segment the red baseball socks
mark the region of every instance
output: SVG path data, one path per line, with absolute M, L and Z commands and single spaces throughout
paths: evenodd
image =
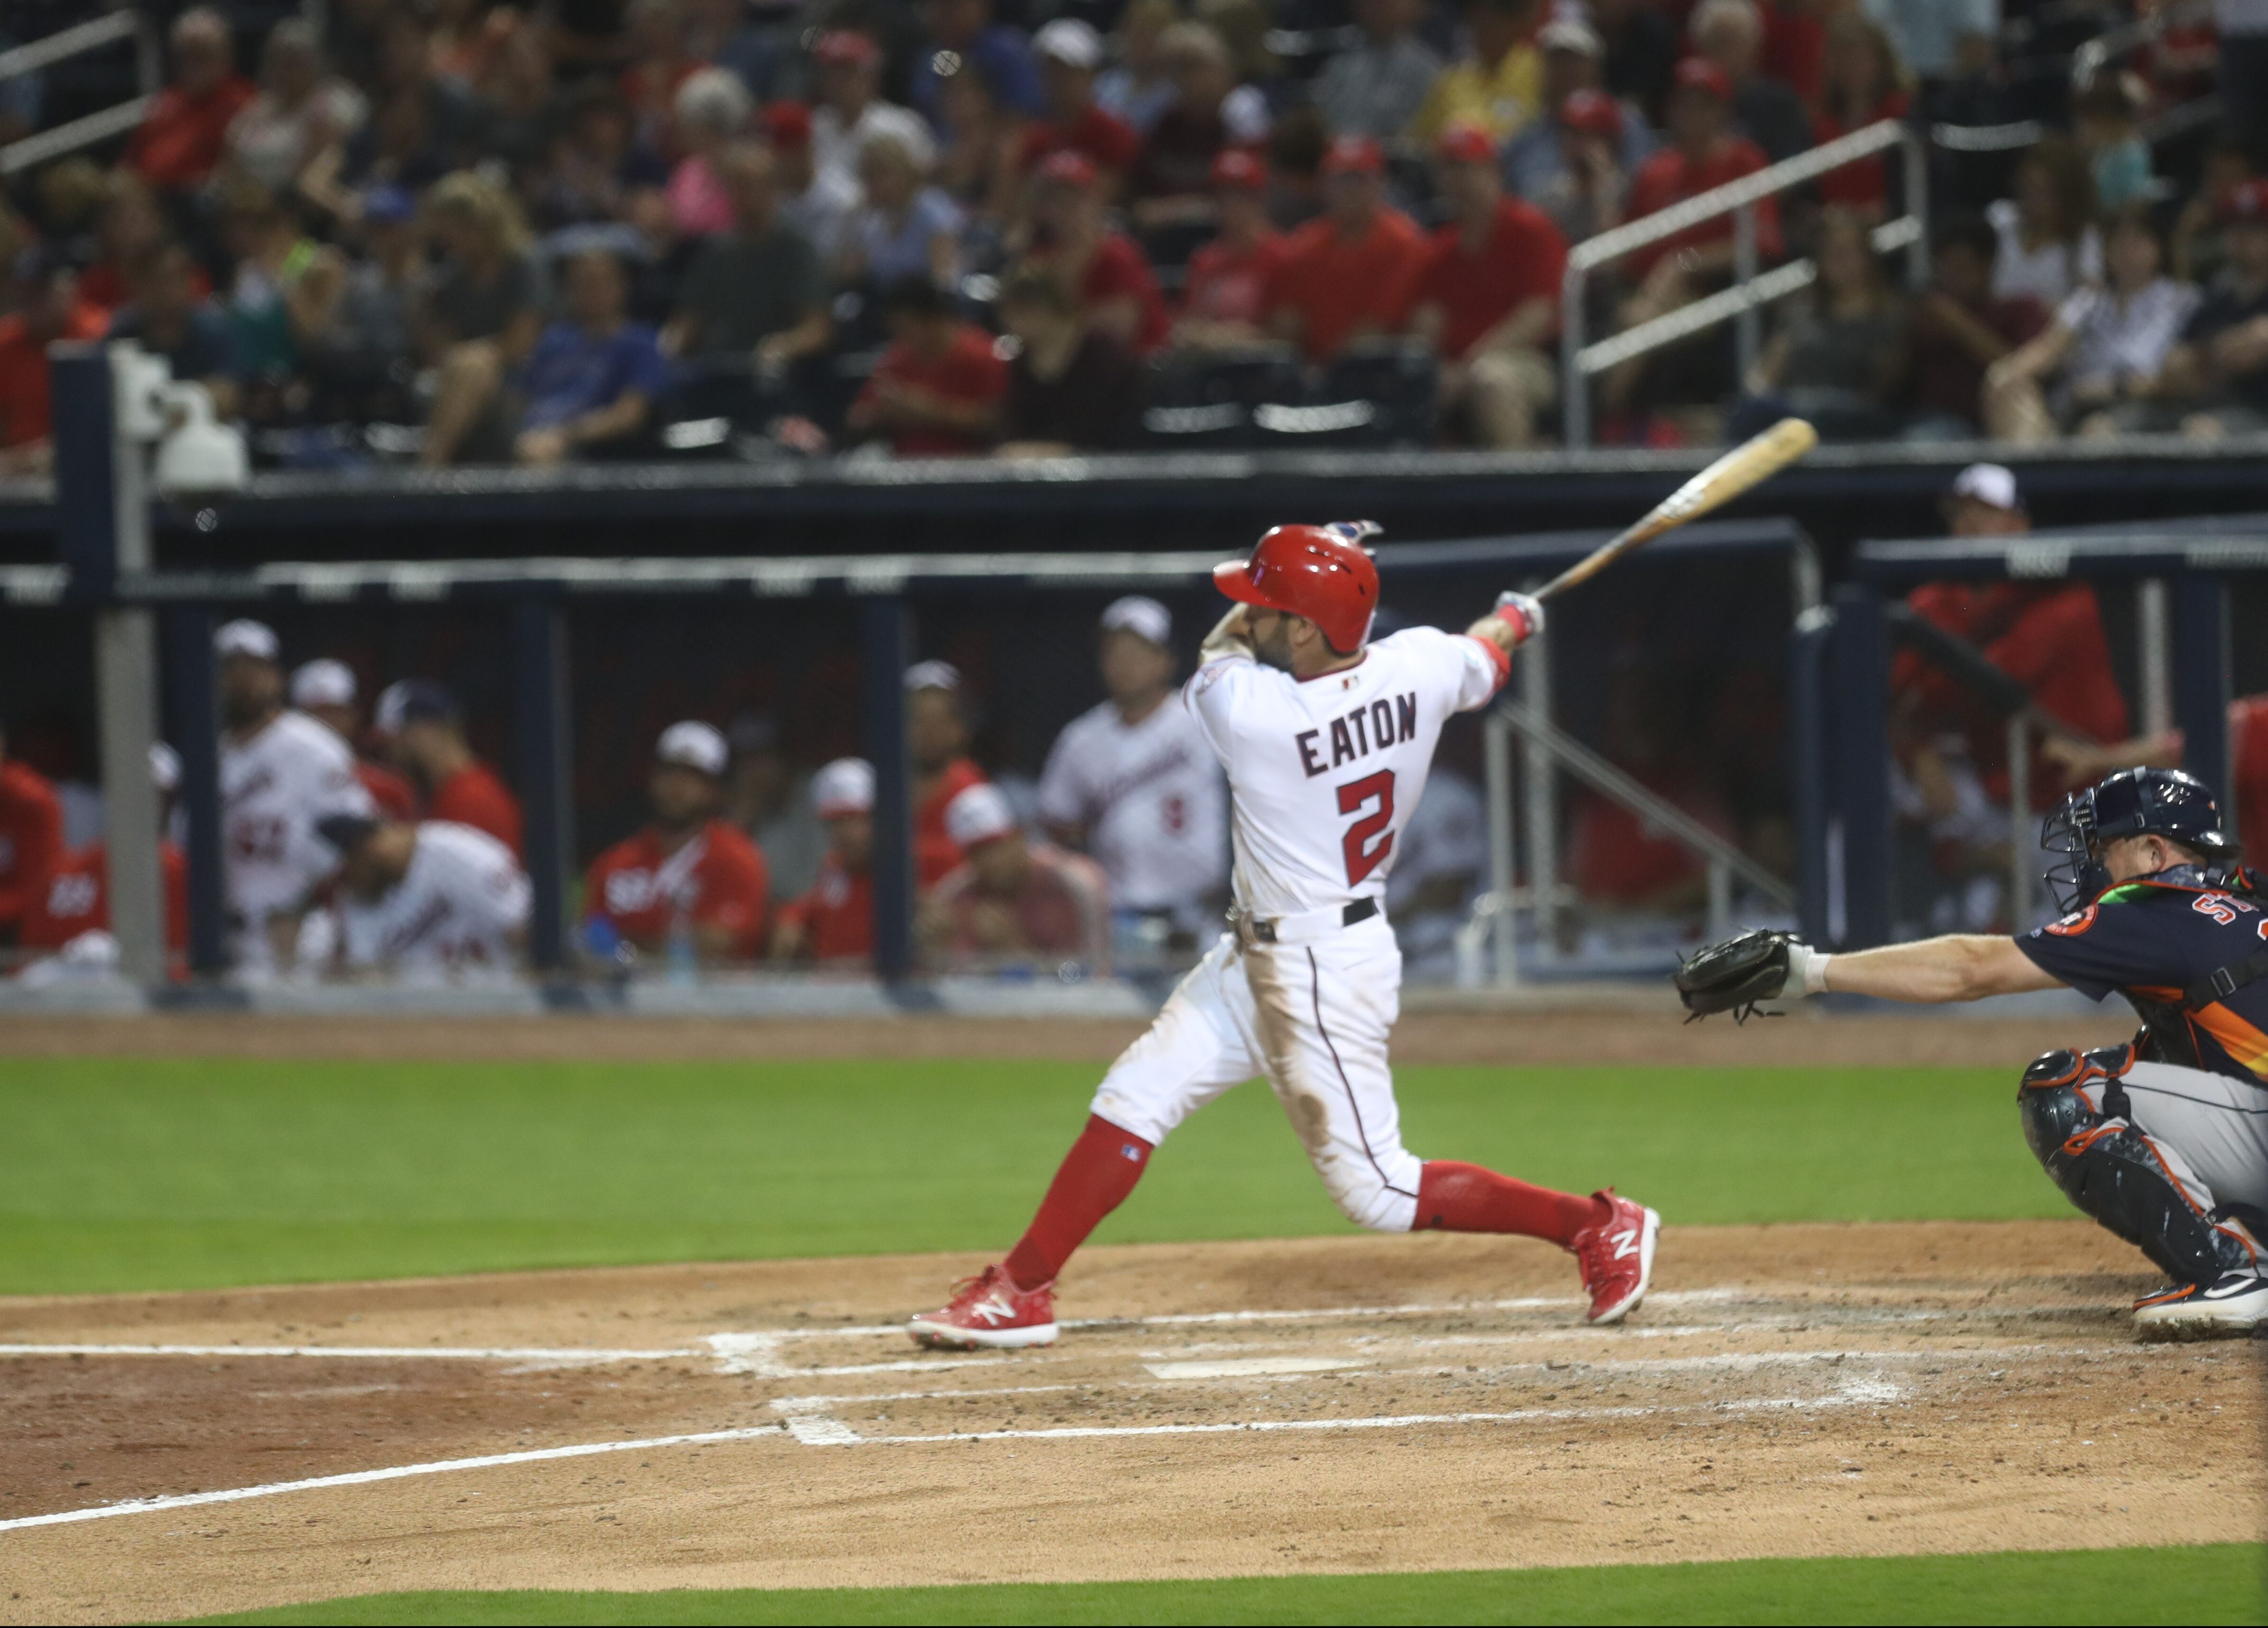
M 1153 1145 L 1101 1118 L 1093 1116 L 1062 1162 L 1027 1233 L 1005 1260 L 1005 1272 L 1017 1288 L 1028 1291 L 1053 1281 L 1064 1263 L 1100 1222 L 1130 1194 L 1145 1170 Z

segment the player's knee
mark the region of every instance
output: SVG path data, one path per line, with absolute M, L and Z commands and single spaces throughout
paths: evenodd
M 1322 1173 L 1326 1187 L 1344 1217 L 1365 1229 L 1388 1232 L 1408 1231 L 1414 1222 L 1416 1200 L 1412 1193 L 1395 1191 L 1377 1171 L 1346 1172 L 1327 1170 Z
M 2085 1072 L 2085 1058 L 2077 1051 L 2065 1050 L 2042 1055 L 2025 1069 L 2017 1098 L 2026 1141 L 2043 1166 L 2051 1166 L 2051 1161 L 2067 1140 L 2094 1124 L 2095 1117 L 2075 1089 Z

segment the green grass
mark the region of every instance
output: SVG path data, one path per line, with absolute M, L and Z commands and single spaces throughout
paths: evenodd
M 1028 1584 L 885 1589 L 682 1591 L 641 1594 L 582 1592 L 444 1592 L 379 1595 L 205 1619 L 227 1624 L 2260 1624 L 2268 1620 L 2260 1548 L 2232 1545 L 1855 1558 L 1781 1559 L 1500 1571 L 1089 1584 Z
M 122 1291 L 610 1263 L 1003 1247 L 1016 1236 L 1084 1111 L 1098 1068 L 1048 1061 L 802 1061 L 770 1063 L 518 1064 L 63 1058 L 0 1062 L 0 1294 Z M 1411 1067 L 1400 1074 L 1407 1140 L 1418 1153 L 1488 1162 L 1539 1182 L 1584 1191 L 1610 1182 L 1658 1206 L 1672 1223 L 2057 1216 L 2070 1213 L 2021 1145 L 2009 1074 L 1999 1071 Z M 1264 1087 L 1253 1083 L 1197 1116 L 1161 1149 L 1140 1190 L 1098 1236 L 1102 1242 L 1278 1236 L 1344 1230 Z

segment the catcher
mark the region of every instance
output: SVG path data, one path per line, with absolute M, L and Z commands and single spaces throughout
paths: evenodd
M 2242 867 L 2207 788 L 2180 771 L 2135 767 L 2068 797 L 2046 824 L 2043 846 L 2062 860 L 2045 874 L 2063 917 L 2023 936 L 1954 935 L 1846 954 L 1822 954 L 1782 932 L 1752 931 L 1701 950 L 1675 976 L 1683 1001 L 1696 1016 L 1727 1010 L 1743 1019 L 1763 1001 L 1829 992 L 1935 1004 L 2068 986 L 2098 1001 L 2116 989 L 2136 1008 L 2143 1027 L 2122 1046 L 2047 1053 L 2026 1069 L 2017 1097 L 2027 1140 L 2053 1181 L 2080 1209 L 2142 1250 L 2174 1280 L 2134 1303 L 2136 1323 L 2146 1337 L 2185 1338 L 2256 1331 L 2268 1316 L 2261 1238 L 2268 1236 L 2268 898 Z

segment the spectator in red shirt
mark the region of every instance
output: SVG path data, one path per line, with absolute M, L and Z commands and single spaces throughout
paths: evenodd
M 52 465 L 49 379 L 47 347 L 55 341 L 99 340 L 107 327 L 107 314 L 79 299 L 77 276 L 68 262 L 49 247 L 33 246 L 18 254 L 13 270 L 20 304 L 0 320 L 0 477 L 45 473 Z
M 1027 261 L 1049 270 L 1076 300 L 1088 321 L 1143 356 L 1153 353 L 1166 342 L 1170 326 L 1163 297 L 1143 251 L 1130 238 L 1108 228 L 1094 166 L 1079 152 L 1060 151 L 1042 162 L 1036 172 L 1032 196 L 1035 240 Z
M 1443 411 L 1469 413 L 1475 437 L 1484 446 L 1518 448 L 1532 443 L 1536 412 L 1557 394 L 1556 373 L 1542 348 L 1556 331 L 1567 245 L 1547 216 L 1529 203 L 1505 195 L 1494 140 L 1478 125 L 1457 124 L 1445 131 L 1438 145 L 1439 188 L 1451 212 L 1451 220 L 1435 232 L 1423 257 L 1411 294 L 1409 328 L 1432 346 L 1440 363 L 1440 381 Z
M 254 85 L 234 71 L 230 29 L 217 11 L 200 5 L 178 16 L 170 33 L 174 82 L 157 96 L 129 145 L 124 161 L 161 192 L 185 194 L 202 187 L 222 161 L 228 127 L 255 94 Z
M 901 458 L 980 454 L 995 440 L 1001 403 L 1007 388 L 1007 366 L 995 352 L 993 337 L 957 316 L 947 296 L 925 276 L 911 276 L 892 286 L 886 301 L 886 314 L 895 338 L 846 415 L 847 429 L 858 437 L 886 437 Z
M 1415 224 L 1385 200 L 1382 150 L 1371 137 L 1335 137 L 1322 158 L 1328 212 L 1292 234 L 1282 262 L 1270 285 L 1264 305 L 1268 326 L 1278 337 L 1299 343 L 1311 362 L 1329 361 L 1351 343 L 1395 330 L 1427 245 Z
M 944 877 L 924 902 L 917 920 L 917 935 L 925 963 L 939 970 L 993 971 L 1019 967 L 1056 972 L 1075 967 L 1094 975 L 1108 972 L 1108 885 L 1094 861 L 1028 839 L 998 788 L 982 784 L 956 796 L 946 815 L 950 834 L 968 855 L 963 863 Z
M 333 730 L 356 752 L 355 773 L 380 813 L 388 820 L 407 823 L 417 819 L 417 800 L 415 788 L 403 774 L 364 755 L 357 680 L 353 671 L 335 658 L 319 658 L 302 664 L 291 675 L 288 691 L 291 705 Z
M 476 758 L 467 743 L 457 703 L 443 686 L 423 680 L 405 680 L 388 686 L 378 699 L 374 725 L 389 740 L 393 759 L 425 794 L 425 819 L 457 822 L 482 830 L 510 847 L 516 857 L 522 855 L 523 818 L 519 803 L 496 772 Z
M 967 756 L 970 730 L 961 673 L 951 663 L 932 659 L 909 666 L 905 674 L 908 752 L 914 775 L 911 789 L 917 869 L 925 887 L 961 860 L 961 848 L 948 832 L 945 810 L 962 790 L 985 781 L 983 772 Z
M 19 941 L 23 949 L 58 953 L 87 933 L 109 933 L 107 844 L 99 839 L 79 849 L 62 854 L 26 918 Z M 176 844 L 161 838 L 158 844 L 166 950 L 177 956 L 185 951 L 188 939 L 186 859 Z M 158 796 L 158 828 L 164 830 L 171 799 L 179 785 L 180 765 L 177 754 L 164 743 L 155 743 L 150 755 L 152 776 Z
M 1906 72 L 1885 30 L 1863 12 L 1854 9 L 1838 13 L 1824 30 L 1824 92 L 1813 121 L 1815 139 L 1821 145 L 1886 119 L 1903 118 L 1908 110 L 1911 87 Z M 1885 157 L 1878 152 L 1826 173 L 1815 184 L 1822 202 L 1859 210 L 1873 224 L 1882 220 L 1887 208 L 1888 171 Z
M 655 818 L 642 831 L 600 854 L 586 876 L 585 909 L 593 923 L 605 922 L 617 938 L 644 955 L 674 954 L 674 938 L 685 934 L 694 955 L 703 963 L 751 960 L 764 944 L 769 880 L 763 855 L 743 832 L 719 816 L 729 752 L 721 733 L 704 722 L 688 721 L 673 724 L 659 737 L 648 790 Z
M 1271 227 L 1267 200 L 1268 170 L 1262 158 L 1240 148 L 1220 153 L 1213 166 L 1214 200 L 1220 228 L 1215 238 L 1195 251 L 1187 268 L 1181 312 L 1172 330 L 1172 342 L 1178 349 L 1205 350 L 1240 348 L 1261 342 L 1267 337 L 1261 325 L 1267 289 L 1285 255 L 1286 240 Z
M 1627 208 L 1631 219 L 1640 218 L 1768 166 L 1763 150 L 1729 128 L 1732 80 L 1718 64 L 1695 56 L 1677 65 L 1666 123 L 1669 143 L 1639 165 L 1633 177 Z M 1666 263 L 1688 280 L 1723 275 L 1732 268 L 1734 221 L 1727 214 L 1633 253 L 1626 260 L 1633 275 L 1645 276 Z M 1778 260 L 1782 250 L 1776 201 L 1766 197 L 1756 207 L 1758 252 L 1764 260 Z
M 2127 708 L 2114 677 L 2096 597 L 2089 583 L 1927 583 L 1910 595 L 1907 603 L 1926 620 L 1979 649 L 1989 661 L 2022 685 L 2036 703 L 2089 742 L 2117 742 L 2129 732 Z M 1904 651 L 1892 667 L 1893 712 L 1922 722 L 1915 734 L 1963 732 L 1988 799 L 2005 803 L 2009 794 L 2005 726 L 1951 679 Z M 1950 529 L 1955 536 L 2013 536 L 2030 530 L 2014 476 L 2001 466 L 1979 464 L 1961 472 L 1946 500 Z M 2044 744 L 2030 776 L 2035 810 L 2045 810 L 2060 795 Z
M 1632 178 L 1626 207 L 1630 219 L 1641 218 L 1766 167 L 1765 155 L 1755 143 L 1732 132 L 1728 121 L 1734 83 L 1719 65 L 1703 57 L 1683 60 L 1675 70 L 1667 120 L 1669 144 L 1641 163 Z M 1637 285 L 1617 312 L 1620 327 L 1628 329 L 1674 312 L 1727 281 L 1734 265 L 1734 216 L 1726 214 L 1631 252 L 1621 263 Z M 1646 382 L 1649 399 L 1659 401 L 1718 400 L 1739 384 L 1730 375 L 1730 353 L 1719 329 L 1622 364 L 1604 375 L 1600 393 L 1602 408 L 1609 414 L 1629 412 Z M 1756 236 L 1760 261 L 1778 260 L 1783 249 L 1777 202 L 1768 196 L 1755 206 Z
M 1048 22 L 1034 38 L 1047 117 L 1027 127 L 1020 143 L 1018 170 L 1027 174 L 1057 151 L 1079 152 L 1095 168 L 1101 193 L 1111 200 L 1120 195 L 1139 154 L 1141 139 L 1130 125 L 1096 105 L 1094 88 L 1104 55 L 1102 41 L 1089 23 L 1068 16 Z
M 0 949 L 19 942 L 22 930 L 45 893 L 49 876 L 63 853 L 61 804 L 50 782 L 27 765 L 7 759 L 5 728 L 0 728 Z

